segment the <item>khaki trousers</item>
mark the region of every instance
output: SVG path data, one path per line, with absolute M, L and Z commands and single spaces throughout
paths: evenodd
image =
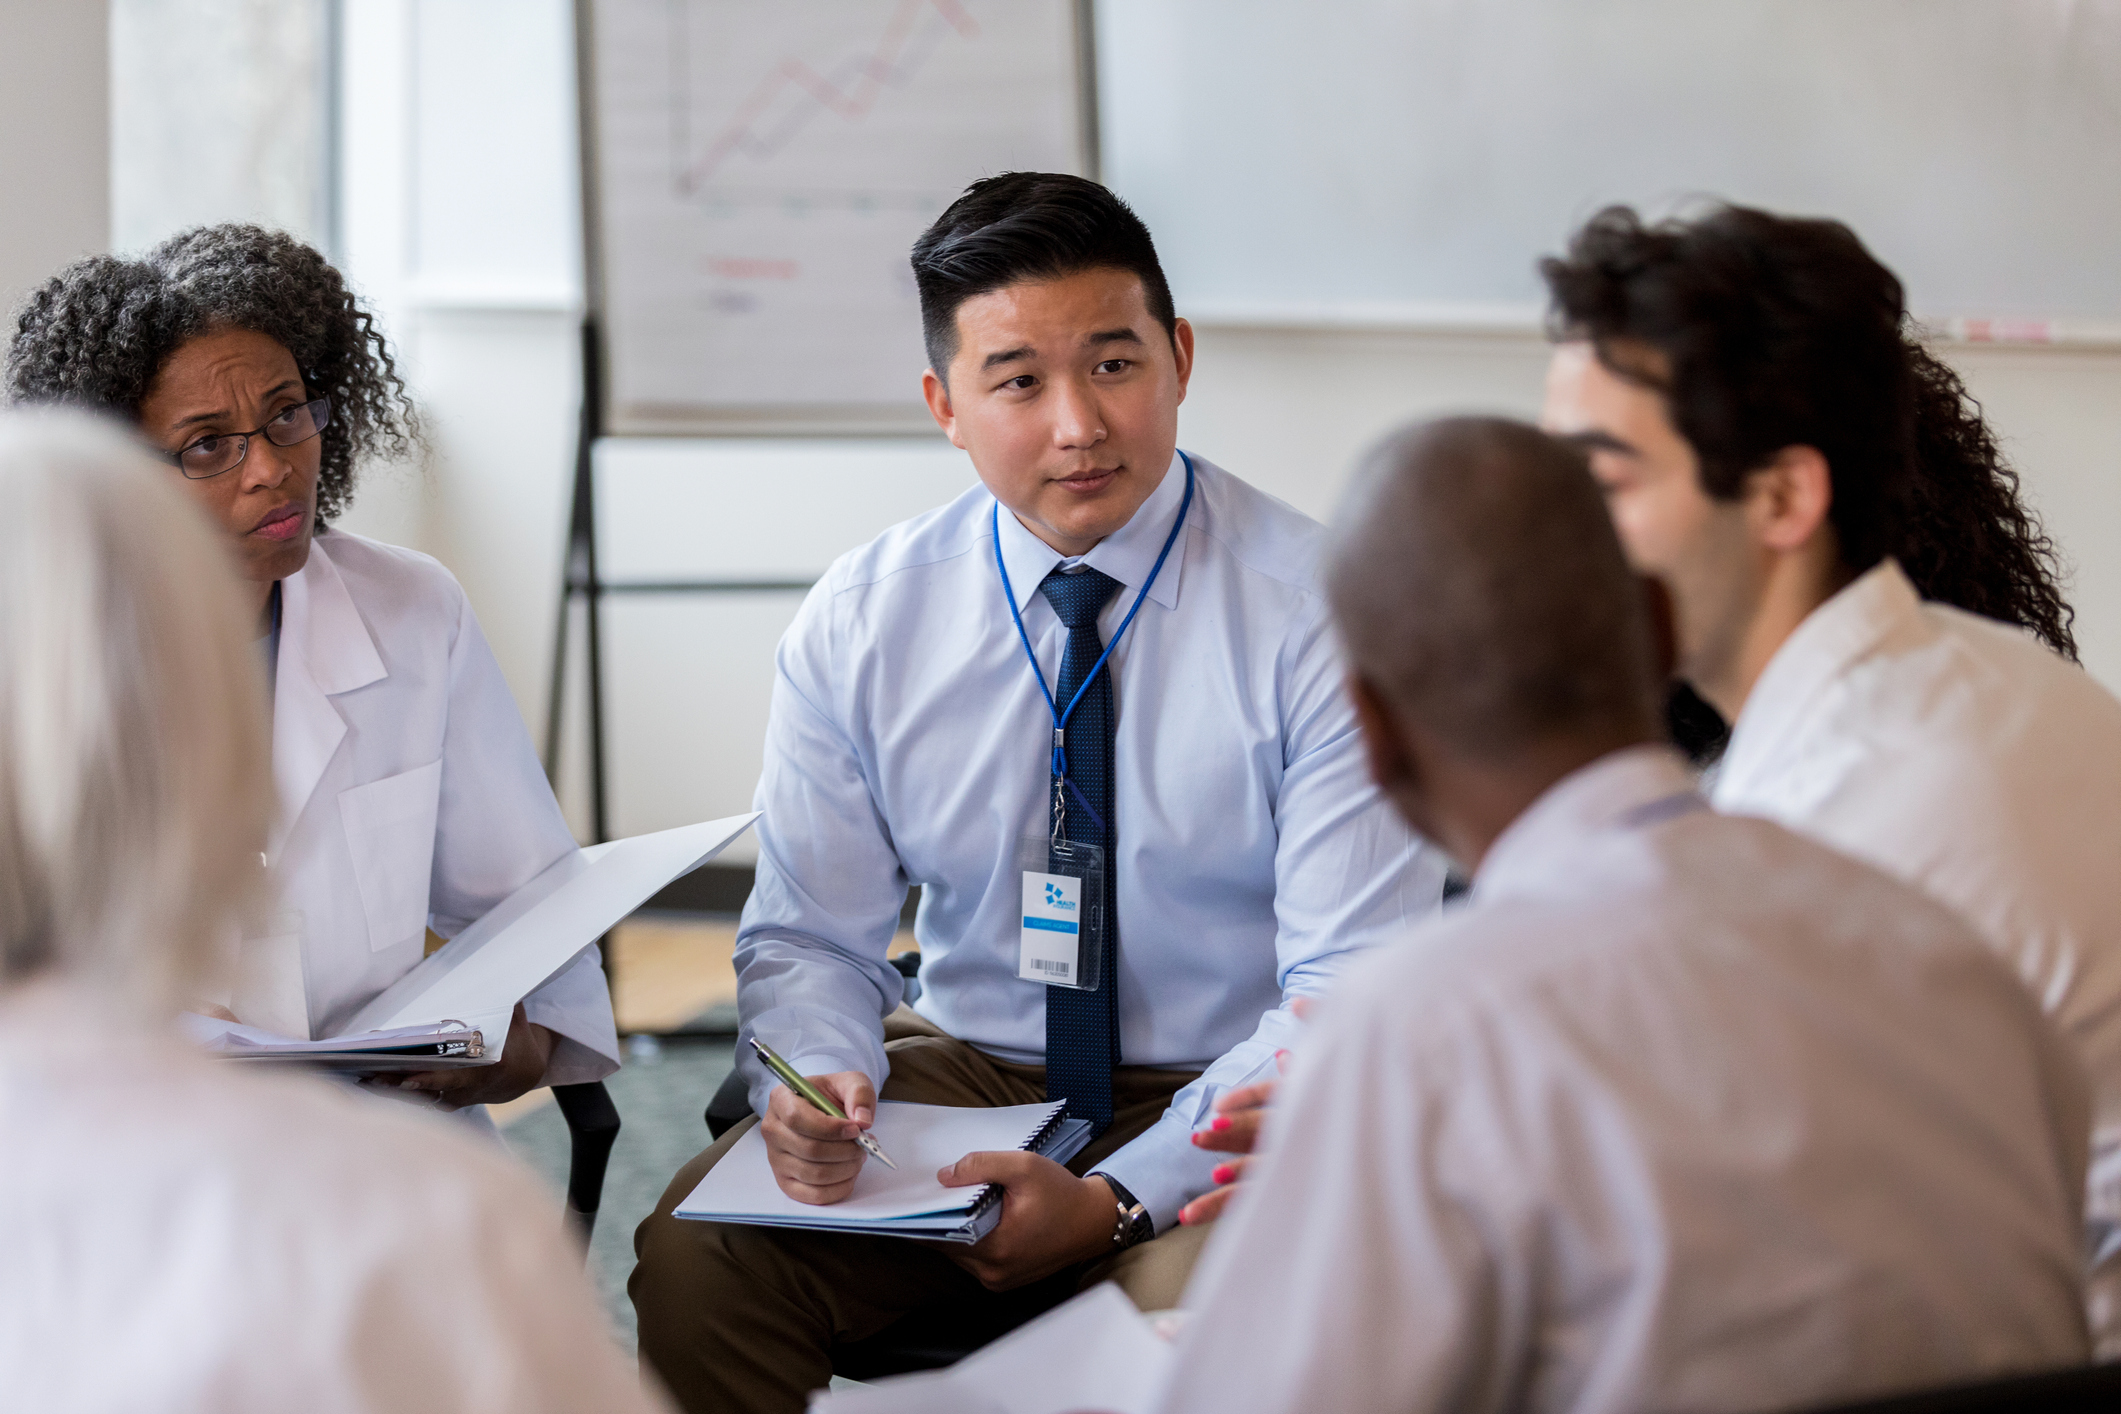
M 1123 1253 L 1093 1261 L 1008 1293 L 991 1293 L 937 1248 L 901 1239 L 801 1232 L 677 1219 L 671 1213 L 752 1123 L 749 1118 L 681 1169 L 635 1236 L 638 1261 L 628 1285 L 638 1316 L 640 1356 L 688 1414 L 801 1414 L 810 1392 L 829 1383 L 832 1347 L 875 1335 L 912 1312 L 941 1329 L 964 1326 L 993 1331 L 1020 1323 L 1089 1286 L 1112 1279 L 1145 1311 L 1176 1305 L 1206 1230 L 1181 1226 Z M 1043 1100 L 1044 1068 L 994 1060 L 902 1008 L 886 1022 L 889 1074 L 881 1098 L 960 1106 L 1005 1106 Z M 1067 1165 L 1082 1175 L 1156 1122 L 1174 1092 L 1196 1077 L 1188 1072 L 1122 1066 L 1114 1075 L 1115 1120 L 1110 1128 Z

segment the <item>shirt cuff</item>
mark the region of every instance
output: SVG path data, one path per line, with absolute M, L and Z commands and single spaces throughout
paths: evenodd
M 810 1046 L 783 1057 L 797 1074 L 805 1077 L 851 1071 L 860 1071 L 870 1078 L 873 1088 L 880 1094 L 883 1082 L 870 1062 L 853 1051 Z M 763 1117 L 773 1089 L 782 1083 L 764 1064 L 748 1044 L 749 1032 L 744 1032 L 737 1040 L 737 1069 L 746 1078 L 747 1090 L 753 1112 Z
M 1127 1189 L 1144 1207 L 1159 1235 L 1177 1223 L 1177 1213 L 1186 1203 L 1213 1188 L 1212 1171 L 1226 1156 L 1197 1148 L 1191 1141 L 1192 1131 L 1203 1118 L 1221 1087 L 1202 1087 L 1209 1093 L 1198 1103 L 1199 1114 L 1167 1110 L 1151 1128 L 1096 1165 L 1096 1171 L 1104 1173 Z
M 557 1039 L 539 1086 L 578 1084 L 602 1080 L 621 1068 L 615 1022 L 598 949 L 593 944 L 523 999 L 526 1020 L 554 1032 Z

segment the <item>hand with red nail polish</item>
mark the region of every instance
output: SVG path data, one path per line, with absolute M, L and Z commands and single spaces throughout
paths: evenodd
M 1236 1154 L 1250 1154 L 1256 1147 L 1261 1126 L 1278 1082 L 1264 1081 L 1225 1092 L 1214 1104 L 1217 1112 L 1206 1128 L 1193 1132 L 1192 1141 L 1198 1148 Z M 1221 1186 L 1186 1205 L 1179 1214 L 1181 1224 L 1190 1225 L 1212 1221 L 1228 1202 L 1248 1160 L 1241 1158 L 1218 1165 L 1210 1174 L 1211 1181 Z
M 1207 1126 L 1191 1135 L 1194 1146 L 1212 1151 L 1249 1155 L 1255 1150 L 1262 1124 L 1279 1082 L 1267 1080 L 1225 1091 L 1214 1104 L 1215 1115 Z M 1248 1160 L 1239 1159 L 1217 1166 L 1209 1177 L 1220 1187 L 1186 1205 L 1179 1214 L 1181 1224 L 1192 1225 L 1213 1220 L 1229 1200 Z M 1285 1075 L 1292 1055 L 1287 1049 L 1276 1050 L 1277 1067 Z M 1309 1014 L 1308 999 L 1297 998 L 1291 1007 L 1301 1019 Z
M 1238 1190 L 1238 1185 L 1244 1171 L 1253 1160 L 1246 1158 L 1237 1158 L 1219 1165 L 1211 1172 L 1211 1179 L 1221 1186 L 1185 1205 L 1178 1214 L 1181 1225 L 1192 1226 L 1214 1221 Z
M 1252 1152 L 1256 1146 L 1260 1127 L 1278 1083 L 1270 1080 L 1232 1089 L 1219 1096 L 1214 1106 L 1216 1113 L 1205 1128 L 1194 1133 L 1193 1142 L 1199 1147 L 1219 1152 L 1243 1154 Z

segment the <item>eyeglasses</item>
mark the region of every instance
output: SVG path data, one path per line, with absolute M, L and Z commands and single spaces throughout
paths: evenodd
M 213 478 L 237 468 L 247 456 L 250 438 L 262 433 L 275 447 L 290 447 L 315 437 L 330 423 L 330 399 L 319 398 L 284 409 L 260 428 L 244 433 L 222 433 L 203 436 L 174 453 L 162 452 L 188 479 L 201 480 Z

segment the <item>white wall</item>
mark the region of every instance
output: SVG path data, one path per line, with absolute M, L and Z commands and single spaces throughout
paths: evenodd
M 0 0 L 0 55 L 5 55 L 6 73 L 0 87 L 0 191 L 9 194 L 0 204 L 0 311 L 10 315 L 22 298 L 63 264 L 108 248 L 110 236 L 108 11 L 99 0 Z
M 2121 222 L 2121 184 L 2114 181 L 2121 8 L 2101 0 L 1716 0 L 1341 0 L 1298 8 L 1279 0 L 1117 0 L 1097 6 L 1106 178 L 1138 198 L 1187 303 L 1251 309 L 1290 302 L 1537 308 L 1544 296 L 1533 263 L 1594 209 L 1621 200 L 1662 211 L 1700 194 L 1849 221 L 1906 283 L 1911 307 L 1931 319 L 1974 315 L 2121 322 L 2121 266 L 2112 259 L 2111 233 Z
M 330 0 L 108 0 L 110 20 L 112 152 L 111 245 L 121 253 L 138 254 L 182 228 L 231 221 L 247 221 L 285 230 L 328 250 L 334 241 L 328 134 L 331 120 Z
M 577 392 L 574 344 L 578 294 L 566 4 L 556 0 L 367 0 L 348 9 L 345 228 L 350 271 L 384 306 L 435 428 L 434 464 L 372 482 L 348 524 L 429 548 L 464 579 L 531 727 L 542 735 Z M 1181 421 L 1182 441 L 1313 515 L 1328 516 L 1360 449 L 1410 416 L 1467 409 L 1533 415 L 1547 351 L 1532 334 L 1212 325 L 1200 330 L 1198 373 Z M 844 548 L 968 484 L 970 467 L 939 438 L 888 443 L 627 443 L 606 452 L 605 572 L 627 578 L 810 578 Z M 776 591 L 711 597 L 613 596 L 606 607 L 613 828 L 632 833 L 744 809 L 757 772 L 775 642 L 801 595 Z M 2074 589 L 2086 666 L 2118 689 L 2121 685 L 2121 352 L 1953 345 L 1945 350 L 1984 402 L 2025 475 L 2028 494 L 2077 568 Z M 576 736 L 561 792 L 579 829 L 587 825 Z
M 422 548 L 450 566 L 466 586 L 529 726 L 542 737 L 578 401 L 578 336 L 581 290 L 570 5 L 564 0 L 364 0 L 343 10 L 341 257 L 349 278 L 379 312 L 425 417 L 429 447 L 424 463 L 371 471 L 343 528 Z M 579 831 L 589 827 L 578 790 L 562 791 Z
M 1945 351 L 1983 407 L 2022 476 L 2027 498 L 2058 543 L 2070 570 L 2069 597 L 2078 612 L 2076 629 L 2082 661 L 2107 687 L 2121 692 L 2121 350 L 2070 351 L 1961 345 Z

